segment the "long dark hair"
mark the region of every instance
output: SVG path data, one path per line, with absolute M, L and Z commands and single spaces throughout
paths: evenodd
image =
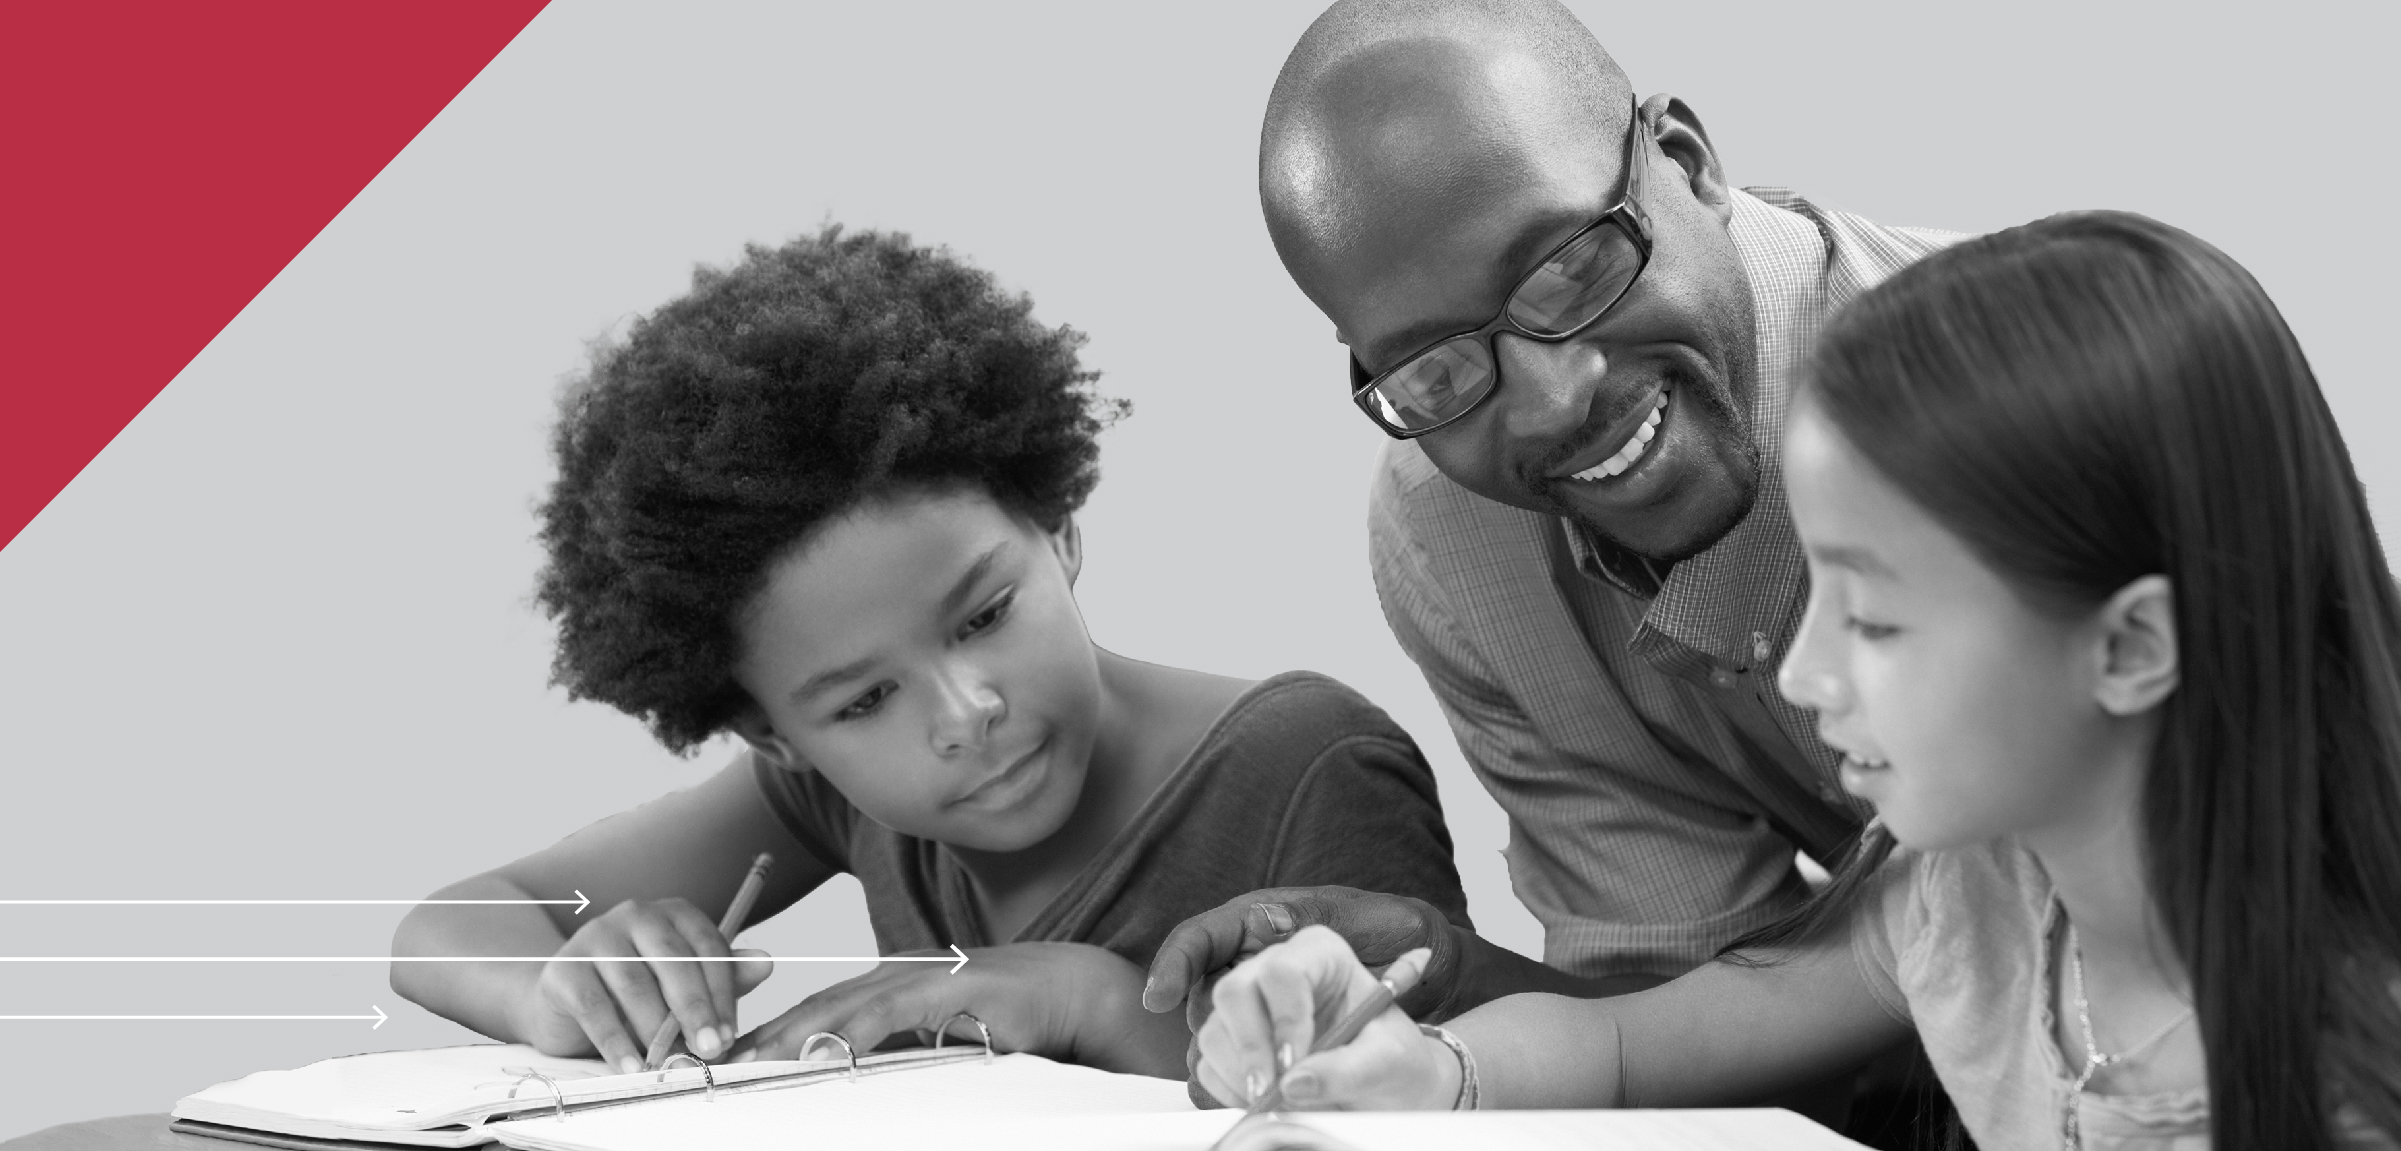
M 2389 1134 L 2401 1137 L 2401 631 L 2401 604 L 2347 451 L 2300 347 L 2258 283 L 2228 256 L 2192 235 L 2136 214 L 2067 213 L 1964 243 L 1918 263 L 1862 297 L 1830 325 L 1815 352 L 1802 395 L 1866 458 L 2036 605 L 2087 612 L 2136 577 L 2161 572 L 2171 581 L 2181 669 L 2144 782 L 2142 819 L 2148 883 L 2191 981 L 2207 1060 L 2215 1148 L 2329 1147 L 2331 1102 L 2350 1102 Z M 1890 839 L 1874 831 L 1822 901 L 1763 940 L 1802 938 L 1843 912 Z

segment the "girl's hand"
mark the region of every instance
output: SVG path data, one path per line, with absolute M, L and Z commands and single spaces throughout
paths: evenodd
M 516 1033 L 545 1053 L 567 1055 L 595 1052 L 619 1072 L 638 1071 L 652 1035 L 672 1012 L 691 1051 L 707 1060 L 726 1054 L 735 1036 L 735 1001 L 767 978 L 774 968 L 764 952 L 746 949 L 738 954 L 754 958 L 738 964 L 678 962 L 675 958 L 736 955 L 707 916 L 682 898 L 621 902 L 577 930 L 557 951 L 558 959 L 583 956 L 657 957 L 662 962 L 552 962 L 545 965 L 531 995 L 513 1005 Z
M 761 1026 L 737 1043 L 733 1060 L 799 1058 L 803 1041 L 816 1032 L 840 1033 L 863 1056 L 897 1033 L 915 1031 L 923 1044 L 960 1012 L 972 1014 L 988 1027 L 996 1051 L 1022 1051 L 1118 1071 L 1181 1078 L 1185 1032 L 1180 1021 L 1147 1013 L 1139 1006 L 1143 971 L 1116 954 L 1089 944 L 1042 942 L 967 950 L 969 961 L 954 974 L 946 965 L 894 962 L 814 994 L 777 1019 Z M 961 1019 L 949 1029 L 952 1040 L 980 1041 L 972 1025 Z
M 1457 1059 L 1440 1042 L 1425 1036 L 1398 1007 L 1388 1008 L 1347 1045 L 1308 1055 L 1318 1033 L 1333 1026 L 1354 1004 L 1377 992 L 1377 979 L 1358 960 L 1340 934 L 1313 925 L 1237 967 L 1215 985 L 1212 1014 L 1195 1039 L 1201 1056 L 1199 1083 L 1228 1106 L 1246 1106 L 1280 1078 L 1284 1098 L 1294 1109 L 1445 1110 L 1455 1101 L 1459 1088 Z

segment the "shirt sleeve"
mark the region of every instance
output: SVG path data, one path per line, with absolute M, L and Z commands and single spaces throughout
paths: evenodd
M 1297 778 L 1270 853 L 1268 886 L 1340 886 L 1417 898 L 1429 903 L 1455 925 L 1472 930 L 1432 772 L 1415 742 L 1379 709 L 1349 689 L 1328 680 L 1317 680 L 1319 696 L 1310 705 L 1322 717 L 1335 714 L 1340 734 L 1323 746 Z
M 1875 998 L 1896 1020 L 1912 1022 L 1910 1007 L 1900 985 L 1899 961 L 1917 932 L 1913 924 L 1920 921 L 1923 856 L 1902 848 L 1889 857 L 1868 880 L 1868 886 L 1852 915 L 1849 934 L 1852 953 L 1861 975 Z
M 1705 961 L 1726 943 L 1797 907 L 1807 891 L 1793 864 L 1794 848 L 1698 750 L 1673 746 L 1632 718 L 1590 742 L 1609 751 L 1567 751 L 1553 745 L 1476 648 L 1430 569 L 1400 483 L 1388 461 L 1374 489 L 1370 521 L 1371 564 L 1383 611 L 1396 640 L 1424 674 L 1470 767 L 1510 818 L 1508 860 L 1513 891 L 1545 929 L 1544 962 L 1560 970 L 1591 977 L 1631 973 L 1677 975 Z

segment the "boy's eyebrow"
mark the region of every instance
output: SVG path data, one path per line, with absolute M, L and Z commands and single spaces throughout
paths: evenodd
M 801 703 L 826 690 L 842 683 L 860 678 L 873 666 L 874 657 L 866 657 L 812 676 L 792 692 L 789 697 L 794 703 Z
M 952 614 L 964 603 L 976 586 L 995 564 L 1010 544 L 1005 539 L 985 552 L 975 560 L 946 594 L 941 602 L 940 613 L 945 616 Z
M 1009 547 L 1009 542 L 1004 540 L 979 556 L 944 596 L 940 606 L 940 614 L 947 615 L 955 613 Z M 867 657 L 812 675 L 788 696 L 794 703 L 801 703 L 830 688 L 864 676 L 874 663 L 874 657 Z
M 1810 547 L 1807 553 L 1828 566 L 1844 568 L 1860 574 L 1896 579 L 1898 575 L 1891 567 L 1867 549 L 1853 546 L 1832 546 L 1828 547 Z

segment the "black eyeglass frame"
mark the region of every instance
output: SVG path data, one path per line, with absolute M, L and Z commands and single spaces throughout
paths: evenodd
M 1617 202 L 1589 223 L 1544 253 L 1507 292 L 1496 315 L 1478 328 L 1438 338 L 1419 347 L 1385 371 L 1371 376 L 1353 353 L 1349 358 L 1353 401 L 1386 435 L 1399 440 L 1413 439 L 1441 429 L 1479 409 L 1500 387 L 1500 368 L 1495 336 L 1503 332 L 1549 344 L 1573 338 L 1601 320 L 1630 290 L 1647 268 L 1653 248 L 1648 215 L 1639 202 L 1644 190 L 1644 165 L 1640 146 L 1645 123 L 1638 103 L 1633 109 L 1626 148 L 1627 187 Z M 1513 302 L 1545 265 L 1593 232 L 1604 227 L 1615 227 L 1632 242 L 1638 254 L 1638 264 L 1619 291 L 1585 320 L 1564 331 L 1547 334 L 1528 329 L 1509 318 Z M 1438 348 L 1463 339 L 1481 340 L 1494 373 L 1490 385 L 1458 412 L 1424 427 L 1402 429 L 1380 415 L 1370 393 Z

